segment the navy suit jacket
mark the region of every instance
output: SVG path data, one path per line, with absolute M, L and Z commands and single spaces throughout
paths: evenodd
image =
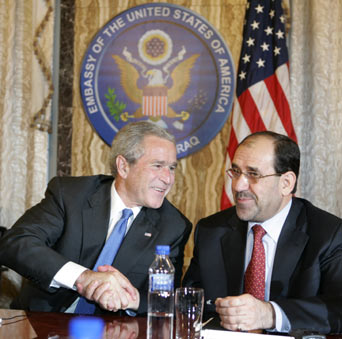
M 19 296 L 12 304 L 13 308 L 43 311 L 65 311 L 78 296 L 77 292 L 64 288 L 52 288 L 48 286 L 57 272 L 66 262 L 71 261 L 91 269 L 94 265 L 106 239 L 110 215 L 110 194 L 113 177 L 109 176 L 99 175 L 86 177 L 56 177 L 50 181 L 44 199 L 38 204 L 27 211 L 6 234 L 0 241 L 0 264 L 4 265 L 9 267 L 28 279 Z M 191 223 L 170 203 L 165 199 L 161 207 L 157 209 L 143 207 L 131 226 L 113 262 L 113 266 L 123 273 L 140 292 L 141 300 L 138 313 L 146 313 L 148 282 L 148 269 L 154 259 L 155 248 L 157 244 L 170 245 L 170 257 L 175 267 L 175 286 L 179 286 L 181 279 L 185 245 L 191 232 Z M 105 312 L 97 307 L 96 313 Z
M 276 302 L 283 310 L 289 319 L 293 330 L 298 329 L 308 329 L 326 333 L 342 333 L 342 220 L 314 206 L 304 199 L 294 198 L 291 208 L 280 235 L 275 255 L 270 290 L 270 300 Z M 205 298 L 214 300 L 219 297 L 234 296 L 243 294 L 245 249 L 248 223 L 240 220 L 237 216 L 235 206 L 200 220 L 196 228 L 194 254 L 188 270 L 184 278 L 183 285 L 189 285 L 203 287 L 205 291 Z M 214 307 L 207 306 L 206 312 L 214 311 Z

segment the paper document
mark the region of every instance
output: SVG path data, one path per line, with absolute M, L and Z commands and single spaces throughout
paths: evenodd
M 260 334 L 245 332 L 226 331 L 220 330 L 203 329 L 201 332 L 201 335 L 203 339 L 228 339 L 226 338 L 233 339 L 260 339 L 262 335 L 263 336 L 267 336 L 267 339 L 279 339 L 280 337 L 284 338 L 284 337 L 280 335 Z M 286 339 L 294 339 L 294 337 L 286 337 Z

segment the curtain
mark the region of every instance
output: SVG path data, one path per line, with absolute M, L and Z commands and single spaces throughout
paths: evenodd
M 53 19 L 51 1 L 35 0 L 0 1 L 0 143 L 0 225 L 10 227 L 26 209 L 41 200 L 47 184 L 48 135 L 44 124 L 49 118 L 51 90 L 51 78 L 50 69 L 52 56 L 53 30 Z M 8 280 L 16 281 L 15 285 L 19 285 L 20 281 L 11 271 L 2 276 L 2 285 L 6 284 Z M 2 291 L 0 299 L 2 305 L 6 305 L 7 296 Z M 6 287 L 2 286 L 10 295 L 13 286 L 7 291 Z
M 342 1 L 308 0 L 292 0 L 291 7 L 290 61 L 290 71 L 292 110 L 295 127 L 302 154 L 301 168 L 299 184 L 300 196 L 305 197 L 318 206 L 342 217 Z

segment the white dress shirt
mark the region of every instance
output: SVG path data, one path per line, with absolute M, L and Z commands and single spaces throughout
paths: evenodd
M 266 233 L 262 240 L 265 251 L 266 261 L 265 276 L 266 274 L 265 287 L 265 300 L 269 302 L 270 294 L 270 289 L 272 274 L 274 259 L 275 254 L 279 237 L 284 224 L 292 204 L 292 199 L 282 210 L 270 219 L 262 223 L 250 222 L 248 223 L 248 227 L 245 262 L 245 272 L 246 270 L 252 255 L 254 237 L 252 228 L 255 224 L 259 224 L 265 229 Z M 286 315 L 276 302 L 270 301 L 274 307 L 276 318 L 276 325 L 273 331 L 284 332 L 288 332 L 291 328 L 290 323 Z
M 76 289 L 74 285 L 77 279 L 87 268 L 76 263 L 69 261 L 58 271 L 51 282 L 50 287 L 58 288 L 63 287 L 71 289 Z M 115 181 L 114 180 L 111 189 L 111 201 L 110 220 L 106 239 L 108 239 L 116 224 L 121 217 L 123 209 L 127 208 L 120 197 L 116 190 L 114 185 Z M 129 219 L 127 224 L 126 235 L 134 220 L 139 213 L 142 206 L 129 208 L 132 210 L 133 214 Z

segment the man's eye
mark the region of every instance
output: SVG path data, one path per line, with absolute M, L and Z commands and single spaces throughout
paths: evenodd
M 162 168 L 162 165 L 160 164 L 153 164 L 153 168 L 154 167 L 158 169 Z
M 251 178 L 259 178 L 260 176 L 261 175 L 257 172 L 256 172 L 251 171 L 247 172 L 247 175 Z
M 171 172 L 174 172 L 176 170 L 176 166 L 170 166 L 169 168 Z
M 232 171 L 231 171 L 234 176 L 238 176 L 237 177 L 241 175 L 241 171 L 237 169 L 232 169 Z

